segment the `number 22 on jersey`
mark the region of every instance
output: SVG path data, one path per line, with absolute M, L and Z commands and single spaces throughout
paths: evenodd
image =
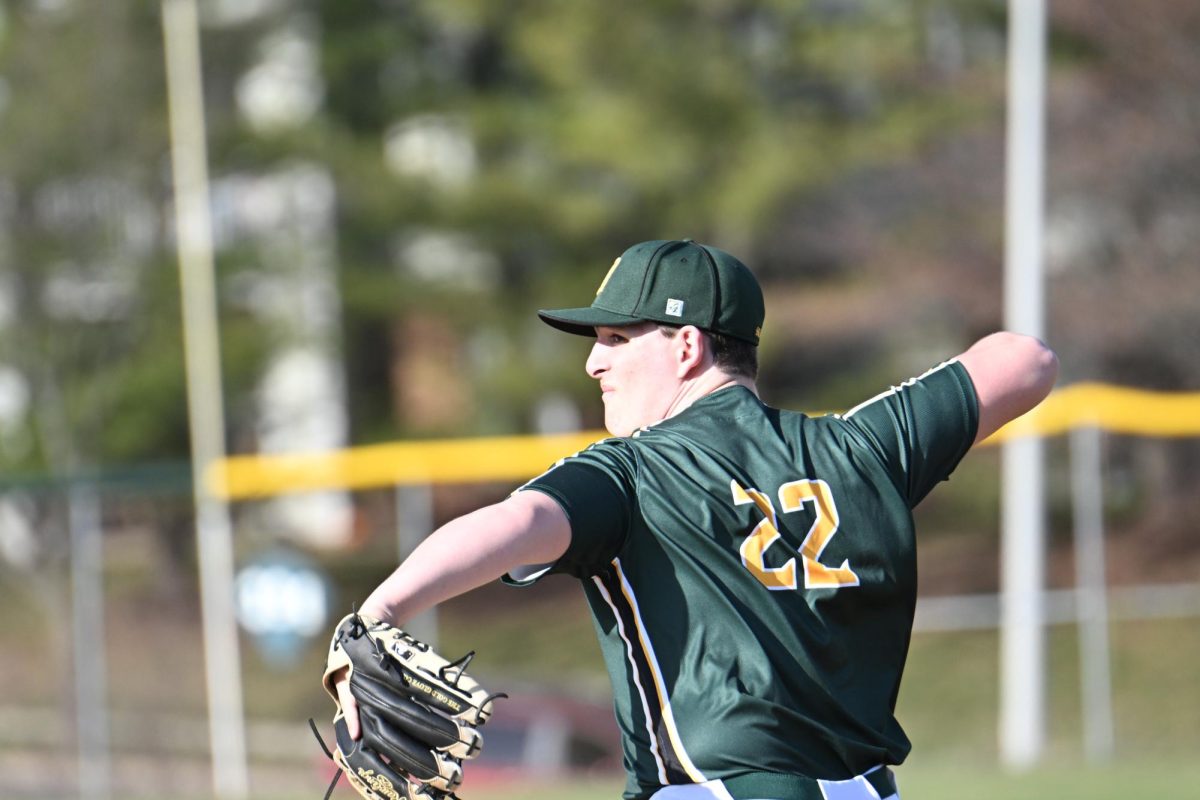
M 811 503 L 815 518 L 799 548 L 806 589 L 837 588 L 859 586 L 859 579 L 845 559 L 839 568 L 820 564 L 819 557 L 838 530 L 839 518 L 834 499 L 827 483 L 821 480 L 803 479 L 782 484 L 777 492 L 782 513 L 793 513 Z M 794 590 L 798 588 L 796 558 L 790 558 L 782 567 L 768 567 L 765 562 L 765 552 L 781 537 L 775 508 L 770 497 L 754 488 L 743 488 L 734 479 L 731 486 L 734 505 L 754 504 L 764 516 L 742 543 L 740 552 L 743 565 L 769 590 Z

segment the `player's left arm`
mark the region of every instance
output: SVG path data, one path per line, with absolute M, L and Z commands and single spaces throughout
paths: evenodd
M 1058 358 L 1050 348 L 1037 338 L 1010 332 L 997 332 L 984 337 L 958 356 L 958 360 L 967 371 L 975 388 L 979 409 L 979 422 L 975 443 L 982 441 L 1011 420 L 1031 410 L 1049 394 L 1058 376 Z

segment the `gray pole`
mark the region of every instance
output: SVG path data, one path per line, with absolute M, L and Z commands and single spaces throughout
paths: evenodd
M 397 486 L 396 493 L 396 511 L 399 561 L 404 561 L 433 529 L 433 504 L 432 487 L 428 485 Z M 407 631 L 436 648 L 438 626 L 436 608 L 431 608 L 411 619 L 398 621 Z
M 1007 767 L 1020 769 L 1032 766 L 1040 757 L 1045 740 L 1044 611 L 1044 534 L 1043 449 L 1040 438 L 1030 437 L 1007 441 L 1002 452 L 1001 667 L 999 738 L 1001 760 Z M 1005 284 L 1005 327 L 1015 332 L 1042 337 L 1044 324 L 1043 270 L 1043 187 L 1045 44 L 1046 13 L 1044 0 L 1009 0 L 1009 84 L 1007 134 Z
M 180 267 L 195 508 L 197 517 L 197 535 L 214 791 L 219 798 L 246 798 L 248 783 L 239 651 L 233 604 L 233 561 L 232 528 L 227 504 L 207 484 L 209 468 L 225 456 L 223 402 L 209 198 L 198 19 L 195 0 L 164 0 L 162 5 L 175 191 L 176 235 Z
M 1089 761 L 1100 762 L 1110 760 L 1114 747 L 1114 728 L 1112 704 L 1104 532 L 1101 456 L 1101 430 L 1095 427 L 1075 428 L 1071 433 L 1070 444 L 1072 495 L 1076 568 L 1076 601 L 1077 605 L 1084 751 Z
M 71 564 L 74 667 L 79 758 L 79 794 L 85 800 L 107 800 L 111 795 L 111 779 L 104 614 L 103 563 L 103 547 L 99 501 L 94 488 L 74 485 L 69 488 L 68 506 Z

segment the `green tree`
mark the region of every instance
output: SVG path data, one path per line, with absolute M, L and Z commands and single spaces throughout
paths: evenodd
M 329 0 L 317 4 L 322 30 L 327 123 L 337 140 L 356 143 L 339 166 L 340 225 L 352 373 L 360 379 L 380 376 L 363 359 L 389 340 L 388 327 L 408 310 L 435 307 L 467 329 L 494 331 L 510 347 L 489 347 L 472 368 L 478 413 L 460 428 L 526 428 L 529 408 L 549 376 L 585 398 L 589 391 L 574 349 L 551 343 L 529 320 L 530 305 L 588 296 L 611 259 L 633 240 L 690 235 L 744 254 L 771 281 L 827 278 L 826 262 L 784 257 L 770 242 L 794 239 L 795 205 L 848 175 L 907 160 L 931 139 L 978 113 L 982 104 L 959 99 L 929 43 L 930 9 L 951 13 L 937 4 L 721 2 L 495 3 L 475 2 L 342 3 Z M 497 259 L 499 274 L 486 297 L 396 269 L 395 242 L 407 232 L 429 228 L 463 234 Z M 384 142 L 430 116 L 471 145 L 471 175 L 462 181 L 440 181 L 419 169 L 389 169 L 383 165 Z M 993 27 L 997 22 L 972 4 L 961 4 L 956 18 L 965 26 Z

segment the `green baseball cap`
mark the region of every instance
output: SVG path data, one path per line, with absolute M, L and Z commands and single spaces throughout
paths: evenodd
M 747 267 L 735 257 L 714 247 L 685 239 L 648 241 L 631 246 L 614 263 L 601 283 L 594 301 L 589 307 L 538 311 L 539 318 L 553 327 L 573 334 L 593 336 L 595 326 L 622 326 L 648 321 L 680 326 L 693 325 L 702 330 L 722 334 L 758 345 L 765 314 L 763 295 L 759 284 Z

